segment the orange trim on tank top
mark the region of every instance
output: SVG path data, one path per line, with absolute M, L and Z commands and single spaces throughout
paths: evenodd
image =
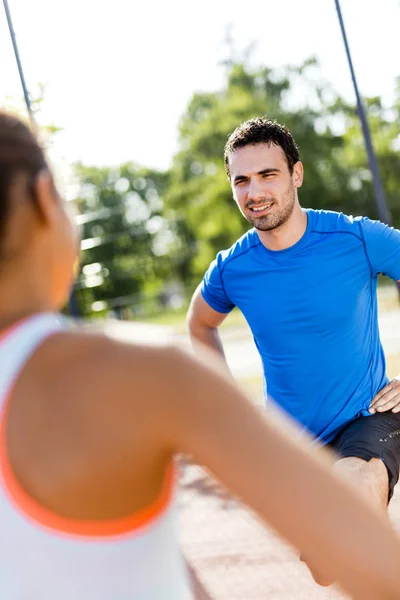
M 2 480 L 4 489 L 14 506 L 25 516 L 35 523 L 53 531 L 71 536 L 82 537 L 111 537 L 129 535 L 144 527 L 149 526 L 166 511 L 172 502 L 176 478 L 176 469 L 172 460 L 168 467 L 159 496 L 151 505 L 129 516 L 116 519 L 91 521 L 87 520 L 70 519 L 57 514 L 46 508 L 29 495 L 18 480 L 12 469 L 8 456 L 6 434 L 6 419 L 10 401 L 11 391 L 8 395 L 2 407 L 0 405 L 0 476 Z M 4 341 L 21 323 L 21 321 L 0 334 L 0 343 Z
M 172 502 L 176 476 L 176 470 L 174 465 L 171 461 L 166 473 L 161 491 L 157 499 L 149 506 L 126 517 L 107 520 L 84 520 L 72 519 L 59 515 L 44 507 L 27 492 L 18 480 L 13 471 L 8 457 L 6 439 L 6 419 L 8 400 L 2 413 L 0 423 L 0 472 L 3 482 L 3 486 L 11 501 L 20 512 L 35 523 L 57 532 L 80 537 L 111 537 L 131 534 L 144 527 L 150 525 L 166 511 Z

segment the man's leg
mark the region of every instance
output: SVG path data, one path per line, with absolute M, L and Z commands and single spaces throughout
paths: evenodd
M 378 510 L 382 512 L 386 512 L 388 507 L 389 491 L 389 479 L 387 467 L 380 458 L 371 458 L 368 462 L 358 457 L 348 457 L 339 459 L 335 464 L 334 469 L 343 477 Z
M 381 459 L 373 458 L 368 462 L 357 457 L 346 457 L 336 461 L 334 468 L 340 476 L 347 480 L 366 500 L 380 512 L 387 512 L 389 492 L 389 478 L 387 468 Z M 308 561 L 307 565 L 316 583 L 322 586 L 330 586 L 333 582 L 317 571 Z
M 399 476 L 400 450 L 400 413 L 387 412 L 358 418 L 345 427 L 329 445 L 340 458 L 335 462 L 334 467 L 338 474 L 343 477 L 374 507 L 383 514 L 385 514 Z M 308 565 L 316 582 L 325 586 L 330 585 L 332 582 L 314 569 L 312 565 Z

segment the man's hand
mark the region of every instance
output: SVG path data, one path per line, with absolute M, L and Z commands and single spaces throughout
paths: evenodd
M 394 413 L 400 412 L 400 376 L 390 381 L 375 397 L 372 401 L 369 408 L 369 413 L 374 414 L 377 412 L 385 412 L 390 410 Z

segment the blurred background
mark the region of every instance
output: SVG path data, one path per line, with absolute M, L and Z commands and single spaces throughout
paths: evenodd
M 223 147 L 230 132 L 243 120 L 263 114 L 287 124 L 297 141 L 305 168 L 305 181 L 299 197 L 303 206 L 341 211 L 376 218 L 381 216 L 352 81 L 334 0 L 282 0 L 278 3 L 258 0 L 205 0 L 200 4 L 179 0 L 138 3 L 116 0 L 112 3 L 96 0 L 3 0 L 5 10 L 0 13 L 0 104 L 23 114 L 27 113 L 6 13 L 11 15 L 23 73 L 34 119 L 38 123 L 65 197 L 78 207 L 82 238 L 82 264 L 67 312 L 92 319 L 104 317 L 141 324 L 141 335 L 156 338 L 165 330 L 179 337 L 185 334 L 184 316 L 190 297 L 216 253 L 232 244 L 249 226 L 234 205 L 223 164 Z M 388 217 L 395 226 L 400 226 L 400 68 L 399 60 L 400 0 L 383 0 L 379 3 L 360 0 L 341 0 L 342 14 L 374 151 Z M 260 362 L 241 315 L 234 311 L 224 325 L 228 358 L 235 373 L 259 393 Z M 393 284 L 382 279 L 379 297 L 381 312 L 398 309 L 398 295 Z M 389 370 L 400 371 L 396 345 L 390 350 Z M 386 331 L 392 330 L 390 319 Z
M 82 236 L 82 265 L 67 312 L 92 319 L 104 317 L 154 326 L 140 332 L 158 338 L 157 324 L 178 336 L 185 334 L 184 317 L 190 297 L 216 253 L 232 244 L 249 226 L 234 205 L 223 164 L 223 147 L 230 132 L 243 120 L 263 114 L 287 124 L 297 141 L 305 168 L 305 182 L 300 194 L 301 205 L 378 218 L 379 211 L 355 94 L 334 0 L 282 0 L 278 3 L 258 0 L 205 0 L 200 4 L 179 0 L 138 3 L 116 0 L 112 3 L 96 0 L 3 0 L 5 11 L 0 12 L 0 103 L 22 114 L 27 114 L 6 13 L 9 9 L 34 119 L 40 128 L 64 196 L 78 207 Z M 400 226 L 400 66 L 399 62 L 400 0 L 383 0 L 379 3 L 360 0 L 342 0 L 341 7 L 358 83 L 374 149 L 389 217 L 394 225 Z M 224 325 L 235 340 L 226 350 L 234 371 L 259 392 L 259 359 L 240 314 L 233 312 Z M 381 280 L 380 309 L 397 309 L 399 301 L 392 282 Z M 247 342 L 247 361 L 243 357 L 243 343 Z
M 67 312 L 93 320 L 106 318 L 116 336 L 156 340 L 166 334 L 187 345 L 184 319 L 189 300 L 216 252 L 231 245 L 249 226 L 234 204 L 223 164 L 223 148 L 228 136 L 240 122 L 263 114 L 286 124 L 298 142 L 306 178 L 300 194 L 301 205 L 382 219 L 382 199 L 390 222 L 400 228 L 400 0 L 341 0 L 341 6 L 362 104 L 358 105 L 334 0 L 245 0 L 204 0 L 200 3 L 183 0 L 132 2 L 125 0 L 2 0 L 11 13 L 32 112 L 43 136 L 63 194 L 79 211 L 78 221 L 82 231 L 82 263 Z M 298 559 L 271 540 L 246 512 L 237 509 L 234 517 L 225 495 L 209 494 L 210 483 L 195 471 L 186 471 L 186 491 L 183 497 L 183 542 L 191 562 L 201 571 L 213 598 L 299 598 L 298 581 L 307 599 L 330 597 L 309 582 Z M 222 327 L 222 337 L 230 368 L 256 401 L 261 401 L 261 363 L 243 317 L 234 310 Z M 0 105 L 27 116 L 27 112 L 5 10 L 0 10 Z M 390 376 L 400 374 L 399 296 L 395 284 L 382 278 L 379 289 L 380 325 Z M 374 151 L 368 153 L 360 117 L 363 106 Z M 219 582 L 228 569 L 231 585 L 229 591 Z M 288 560 L 293 576 L 289 585 L 286 573 Z
M 356 215 L 377 216 L 374 192 L 334 0 L 230 1 L 205 0 L 200 4 L 178 0 L 138 3 L 115 0 L 111 3 L 91 0 L 8 0 L 26 81 L 37 121 L 45 130 L 50 153 L 66 196 L 77 200 L 82 228 L 82 266 L 76 288 L 77 309 L 86 317 L 110 315 L 123 319 L 178 319 L 183 314 L 189 297 L 218 250 L 230 246 L 248 227 L 233 202 L 223 166 L 223 147 L 229 133 L 244 119 L 263 114 L 284 122 L 294 132 L 305 166 L 305 183 L 300 195 L 302 206 L 337 210 Z M 399 61 L 400 1 L 384 0 L 380 3 L 357 0 L 342 0 L 342 8 L 360 89 L 365 101 L 371 133 L 393 222 L 400 227 L 400 67 Z M 0 13 L 1 104 L 25 112 L 22 91 L 5 16 Z

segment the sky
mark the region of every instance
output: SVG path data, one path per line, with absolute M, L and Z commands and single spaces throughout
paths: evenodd
M 228 28 L 238 51 L 254 44 L 252 58 L 253 64 L 279 67 L 288 64 L 299 64 L 313 54 L 319 59 L 323 78 L 331 82 L 335 89 L 352 102 L 354 95 L 336 13 L 334 0 L 237 0 L 146 0 L 8 0 L 28 88 L 34 96 L 40 82 L 46 85 L 41 121 L 54 123 L 64 130 L 54 139 L 54 152 L 59 158 L 72 163 L 79 160 L 92 165 L 115 165 L 128 161 L 161 169 L 168 168 L 178 143 L 178 123 L 194 91 L 211 91 L 222 87 L 224 72 L 220 62 L 230 54 L 225 38 Z M 400 76 L 400 0 L 340 0 L 360 90 L 363 95 L 380 95 L 389 103 L 393 95 L 396 76 Z M 5 16 L 0 4 L 0 102 L 7 96 L 19 102 L 23 97 Z

